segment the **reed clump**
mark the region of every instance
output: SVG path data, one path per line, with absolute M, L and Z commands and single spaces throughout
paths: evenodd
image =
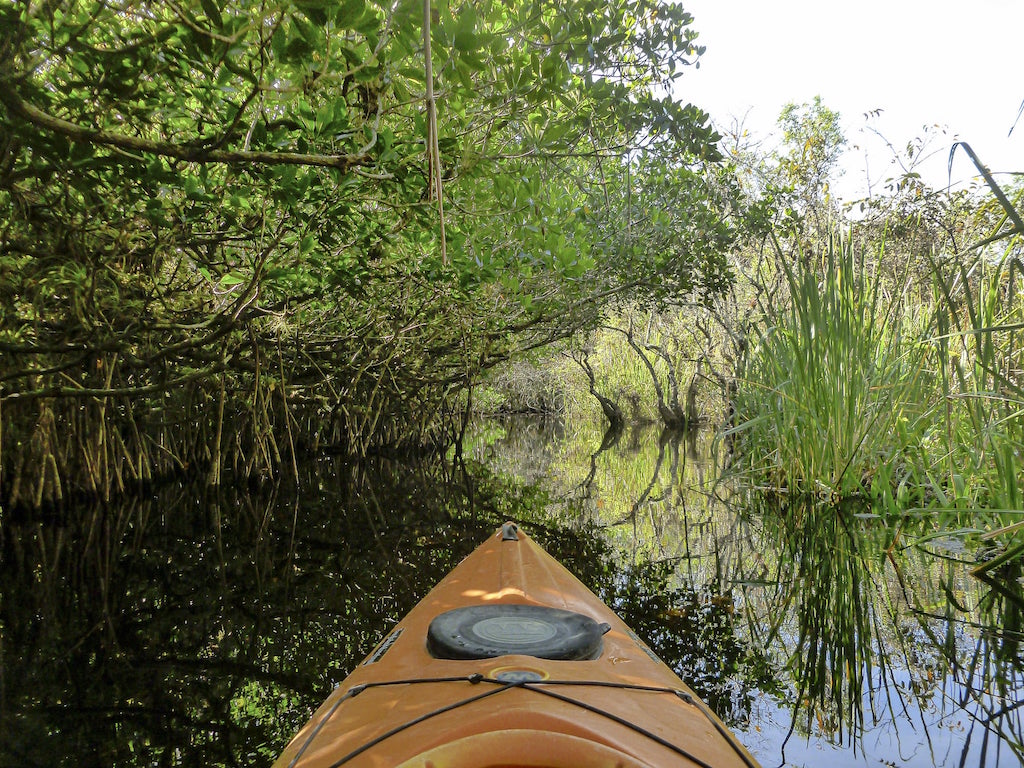
M 756 329 L 756 341 L 743 373 L 735 401 L 737 416 L 733 434 L 741 438 L 741 464 L 781 492 L 837 497 L 880 494 L 886 480 L 899 482 L 907 471 L 905 458 L 890 438 L 920 417 L 920 388 L 927 386 L 923 347 L 910 341 L 920 337 L 919 318 L 907 312 L 899 294 L 889 293 L 847 243 L 837 242 L 822 256 L 821 271 L 800 266 L 804 259 L 778 259 L 788 293 L 788 301 L 769 306 L 763 324 Z
M 746 365 L 736 399 L 737 420 L 732 432 L 740 447 L 736 466 L 776 492 L 840 501 L 860 498 L 887 514 L 926 509 L 944 513 L 947 524 L 970 510 L 1006 510 L 1020 516 L 1024 436 L 1024 405 L 1019 338 L 1024 312 L 1020 263 L 1011 247 L 1000 260 L 981 254 L 969 262 L 933 263 L 931 302 L 903 287 L 911 283 L 884 277 L 879 267 L 888 257 L 882 248 L 869 259 L 855 253 L 847 243 L 837 241 L 823 256 L 818 271 L 780 258 L 789 300 L 769 310 Z

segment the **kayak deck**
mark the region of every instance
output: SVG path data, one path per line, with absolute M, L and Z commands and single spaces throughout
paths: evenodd
M 513 524 L 506 524 L 453 570 L 389 634 L 329 697 L 283 752 L 274 768 L 393 768 L 511 768 L 515 766 L 597 768 L 653 768 L 657 766 L 757 766 L 754 760 L 714 714 L 588 589 Z

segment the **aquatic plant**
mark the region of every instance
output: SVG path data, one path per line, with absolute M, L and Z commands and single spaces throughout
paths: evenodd
M 1017 534 L 1016 541 L 987 547 L 988 570 L 1024 553 L 1019 535 L 1024 527 L 1024 502 L 1020 488 L 1024 477 L 1024 364 L 1019 344 L 1020 329 L 1024 328 L 1024 276 L 1012 245 L 995 263 L 981 255 L 970 265 L 958 265 L 950 277 L 936 281 L 939 296 L 937 318 L 940 333 L 932 349 L 942 374 L 940 407 L 925 440 L 933 459 L 922 477 L 935 500 L 931 506 L 941 511 L 951 523 L 964 524 L 963 518 L 985 510 L 988 531 L 981 538 L 986 541 L 1008 541 L 1006 537 Z
M 736 399 L 737 421 L 731 433 L 742 438 L 741 465 L 781 491 L 840 497 L 881 495 L 883 485 L 899 484 L 904 464 L 902 447 L 894 444 L 893 435 L 906 435 L 921 416 L 920 392 L 929 377 L 923 365 L 925 350 L 919 343 L 921 318 L 908 310 L 901 294 L 893 292 L 844 241 L 833 240 L 822 257 L 822 272 L 779 259 L 788 289 L 789 302 L 772 309 L 748 361 Z
M 969 260 L 933 261 L 931 301 L 909 294 L 908 282 L 883 278 L 877 266 L 888 259 L 883 247 L 871 260 L 856 255 L 846 242 L 830 242 L 818 270 L 780 259 L 790 300 L 771 309 L 746 366 L 736 400 L 737 422 L 730 434 L 739 440 L 737 467 L 754 483 L 791 495 L 808 495 L 835 501 L 859 498 L 890 514 L 926 509 L 942 513 L 936 518 L 942 528 L 970 526 L 963 512 L 1007 510 L 1018 516 L 983 526 L 1006 533 L 1020 530 L 1022 459 L 1024 455 L 1024 399 L 1019 333 L 1024 326 L 1021 268 L 1012 248 L 996 261 L 986 251 Z

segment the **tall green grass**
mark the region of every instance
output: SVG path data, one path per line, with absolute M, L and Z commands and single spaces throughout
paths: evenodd
M 936 500 L 933 506 L 952 516 L 956 513 L 986 511 L 987 532 L 984 538 L 995 542 L 992 559 L 984 567 L 990 570 L 1024 553 L 1024 501 L 1020 487 L 1024 481 L 1024 356 L 1020 347 L 1024 316 L 1024 275 L 1012 245 L 997 262 L 980 255 L 971 265 L 958 265 L 944 278 L 937 268 L 937 316 L 940 333 L 935 346 L 939 364 L 943 366 L 941 420 L 935 418 L 928 442 L 935 459 L 925 479 Z
M 775 488 L 792 494 L 822 496 L 837 500 L 860 496 L 894 495 L 899 492 L 908 471 L 905 448 L 922 417 L 922 391 L 931 386 L 934 377 L 924 364 L 927 352 L 919 341 L 927 321 L 917 310 L 910 310 L 906 295 L 889 290 L 846 243 L 837 242 L 824 254 L 820 271 L 781 261 L 790 299 L 782 306 L 770 307 L 745 370 L 736 399 L 737 419 L 734 431 L 741 439 L 741 455 L 745 468 Z
M 735 432 L 740 448 L 738 466 L 755 482 L 781 492 L 836 501 L 862 498 L 881 512 L 934 511 L 944 528 L 973 525 L 993 538 L 1023 531 L 1021 482 L 1024 477 L 1024 365 L 1019 344 L 1024 323 L 1022 271 L 1012 249 L 999 261 L 981 255 L 966 263 L 935 264 L 931 302 L 904 288 L 905 282 L 883 278 L 879 266 L 888 256 L 884 251 L 861 258 L 847 245 L 839 243 L 827 251 L 818 270 L 781 261 L 790 300 L 768 310 L 739 387 Z M 1002 549 L 1014 556 L 1024 553 L 1024 544 Z M 970 515 L 984 510 L 984 522 Z

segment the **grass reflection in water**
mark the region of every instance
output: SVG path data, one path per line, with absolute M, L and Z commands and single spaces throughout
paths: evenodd
M 286 488 L 255 494 L 238 488 L 210 498 L 185 487 L 108 509 L 77 509 L 45 516 L 7 514 L 0 535 L 0 766 L 267 765 L 327 692 L 425 592 L 500 521 L 515 517 L 609 603 L 736 729 L 765 765 L 978 765 L 1019 765 L 1022 750 L 1021 568 L 1018 560 L 972 577 L 973 556 L 958 541 L 927 537 L 926 521 L 908 518 L 895 526 L 846 508 L 802 507 L 737 494 L 717 483 L 714 461 L 699 435 L 686 442 L 637 429 L 601 446 L 601 435 L 516 431 L 506 424 L 472 451 L 493 469 L 432 462 L 354 467 L 329 460 L 308 468 L 301 497 Z
M 729 602 L 730 632 L 743 650 L 740 664 L 724 665 L 720 685 L 743 689 L 750 705 L 731 711 L 721 696 L 717 706 L 764 765 L 820 765 L 1019 765 L 1024 757 L 1024 659 L 1021 654 L 1022 573 L 1020 559 L 1002 564 L 997 572 L 972 575 L 972 568 L 988 553 L 970 551 L 961 537 L 936 537 L 935 520 L 910 516 L 889 523 L 863 507 L 804 504 L 730 487 L 722 482 L 710 435 L 670 436 L 639 429 L 608 445 L 598 431 L 548 435 L 536 425 L 509 423 L 500 439 L 490 439 L 478 452 L 495 468 L 512 467 L 549 487 L 565 520 L 588 519 L 602 526 L 623 557 L 635 562 L 663 561 L 674 566 L 667 587 Z M 706 644 L 706 664 L 722 651 Z

